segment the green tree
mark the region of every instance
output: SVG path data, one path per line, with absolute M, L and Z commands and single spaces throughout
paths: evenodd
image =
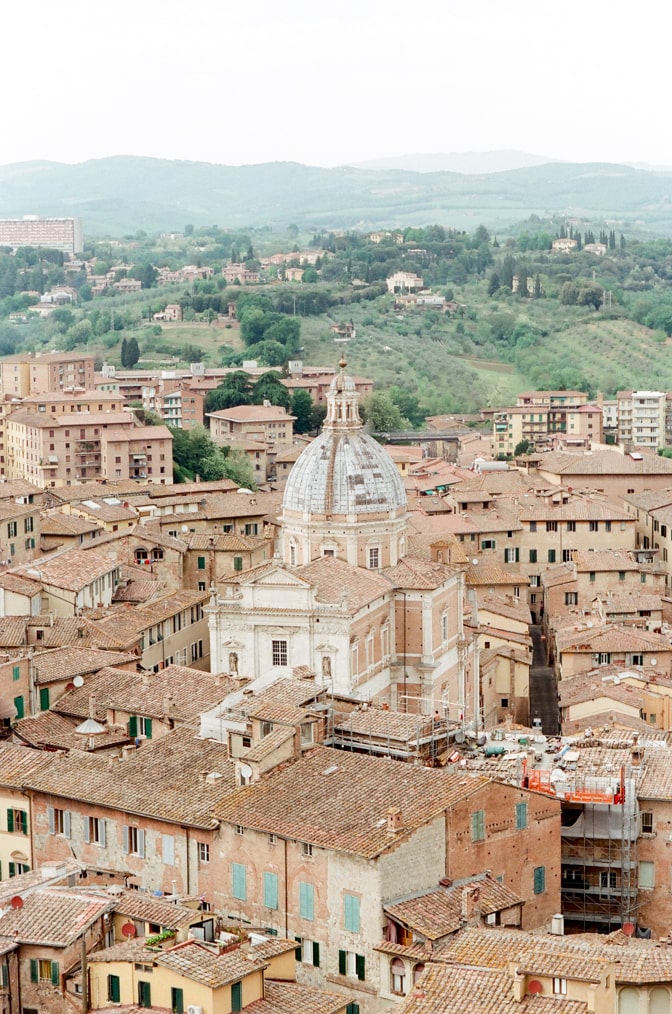
M 140 359 L 140 351 L 138 343 L 135 337 L 133 336 L 127 341 L 126 352 L 126 368 L 132 369 Z
M 514 449 L 514 457 L 516 457 L 530 453 L 534 451 L 534 445 L 531 441 L 524 439 L 517 443 Z
M 488 282 L 488 294 L 491 298 L 499 289 L 501 284 L 499 276 L 497 272 L 493 271 L 490 275 Z
M 206 395 L 204 407 L 206 412 L 213 412 L 252 403 L 252 385 L 249 375 L 243 371 L 235 371 L 224 378 L 218 387 Z
M 309 393 L 305 390 L 301 389 L 297 389 L 294 393 L 291 399 L 291 413 L 295 416 L 294 431 L 299 434 L 309 433 L 312 429 L 312 415 L 313 403 Z
M 120 357 L 121 365 L 124 369 L 128 368 L 128 342 L 125 336 L 121 341 Z
M 253 403 L 260 405 L 265 401 L 269 401 L 272 405 L 281 406 L 288 410 L 290 408 L 291 398 L 289 391 L 281 382 L 280 374 L 276 371 L 269 371 L 266 373 L 262 374 L 254 385 L 252 396 Z
M 402 418 L 399 409 L 387 394 L 373 392 L 362 401 L 366 416 L 367 428 L 370 432 L 383 433 L 402 429 Z
M 412 428 L 419 428 L 424 424 L 427 413 L 420 405 L 419 399 L 416 394 L 407 390 L 394 386 L 388 390 L 389 396 L 394 405 L 398 408 L 403 421 L 406 420 Z

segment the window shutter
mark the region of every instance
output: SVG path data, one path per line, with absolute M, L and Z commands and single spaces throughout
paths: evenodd
M 28 818 L 27 811 L 20 811 L 21 826 L 21 830 L 24 835 L 28 835 Z
M 51 981 L 54 986 L 58 986 L 60 980 L 59 963 L 55 961 L 51 961 Z
M 147 739 L 152 739 L 152 720 L 146 717 L 145 722 L 145 735 Z
M 138 847 L 138 853 L 141 857 L 145 858 L 145 831 L 142 829 L 138 829 L 137 835 Z
M 184 1004 L 183 989 L 181 988 L 173 987 L 172 991 L 172 1009 L 175 1014 L 183 1014 L 184 1010 Z
M 137 735 L 137 717 L 133 715 L 134 716 L 130 716 L 128 723 L 128 732 L 129 736 L 135 738 Z
M 174 836 L 164 835 L 162 837 L 162 858 L 165 865 L 174 865 Z
M 363 981 L 365 980 L 365 956 L 357 954 L 356 957 L 356 971 L 358 980 Z
M 45 711 L 49 710 L 50 698 L 49 691 L 49 687 L 42 687 L 39 692 L 40 710 Z
M 263 876 L 264 906 L 270 909 L 278 910 L 278 881 L 277 874 L 269 872 L 264 872 Z
M 36 959 L 30 959 L 30 981 L 36 984 L 39 980 L 38 973 L 38 963 Z
M 106 847 L 106 822 L 104 819 L 100 819 L 99 824 L 99 843 L 102 848 Z
M 90 819 L 88 816 L 84 816 L 83 821 L 83 825 L 84 839 L 85 843 L 90 843 Z
M 305 882 L 300 882 L 299 886 L 300 902 L 300 917 L 309 920 L 314 920 L 314 890 L 313 885 Z
M 15 874 L 15 863 L 13 862 L 9 862 L 9 876 L 10 878 L 14 876 Z
M 14 811 L 11 809 L 7 809 L 7 832 L 14 832 Z
M 128 826 L 124 825 L 122 831 L 123 842 L 122 846 L 122 850 L 124 854 L 128 854 L 129 850 L 129 830 Z
M 66 838 L 71 838 L 71 812 L 66 810 L 64 813 L 63 824 L 64 822 L 64 833 Z
M 302 961 L 302 938 L 295 935 L 295 941 L 297 941 L 298 945 L 295 949 L 295 961 Z
M 319 942 L 315 941 L 313 944 L 313 964 L 316 968 L 320 966 L 320 949 Z
M 49 835 L 55 835 L 55 815 L 54 808 L 50 806 L 48 809 Z
M 339 974 L 345 975 L 347 970 L 347 962 L 346 951 L 343 950 L 339 950 Z
M 16 720 L 19 720 L 23 718 L 25 713 L 24 699 L 22 695 L 15 697 L 13 702 L 17 713 L 16 716 Z
M 519 562 L 520 560 L 520 552 L 519 548 L 515 548 L 515 562 Z

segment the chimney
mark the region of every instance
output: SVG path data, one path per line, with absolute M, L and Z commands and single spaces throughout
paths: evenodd
M 633 737 L 631 752 L 631 763 L 632 767 L 641 767 L 643 750 L 638 741 L 638 733 L 635 733 Z
M 89 696 L 89 718 L 95 719 L 96 715 L 97 703 L 96 695 L 92 693 Z
M 474 885 L 469 885 L 462 888 L 461 901 L 461 914 L 463 923 L 470 923 L 478 914 L 478 906 L 480 891 L 478 887 Z
M 402 820 L 402 811 L 397 807 L 390 807 L 387 811 L 387 830 L 394 833 L 402 829 L 403 825 Z

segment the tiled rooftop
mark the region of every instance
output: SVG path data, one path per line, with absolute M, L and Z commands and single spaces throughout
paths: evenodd
M 320 991 L 309 986 L 293 982 L 285 982 L 266 979 L 264 986 L 264 997 L 245 1006 L 245 1014 L 336 1014 L 343 1010 L 349 999 L 346 995 Z
M 0 918 L 0 937 L 14 938 L 21 943 L 57 947 L 64 947 L 77 940 L 94 921 L 113 908 L 113 900 L 70 892 L 66 889 L 46 888 L 24 896 L 22 907 L 5 909 Z
M 136 654 L 103 650 L 94 648 L 62 647 L 35 654 L 33 658 L 33 669 L 38 685 L 44 685 L 81 675 L 92 673 L 105 667 L 113 667 L 127 663 L 138 663 Z
M 238 949 L 220 954 L 199 941 L 187 941 L 168 950 L 163 951 L 155 957 L 155 963 L 212 989 L 216 989 L 226 984 L 243 978 L 253 972 L 265 969 L 269 964 L 263 960 L 255 957 L 252 952 Z
M 437 940 L 459 930 L 463 924 L 462 909 L 462 892 L 474 886 L 478 891 L 477 909 L 483 917 L 521 904 L 523 899 L 485 873 L 481 876 L 458 881 L 449 887 L 427 892 L 385 904 L 384 911 L 394 919 L 430 940 Z
M 470 795 L 481 787 L 487 780 L 453 772 L 416 767 L 403 763 L 319 747 L 285 769 L 271 775 L 257 784 L 240 789 L 216 808 L 216 815 L 227 822 L 328 848 L 373 858 L 442 812 L 453 803 Z M 387 831 L 387 814 L 390 806 L 401 809 L 403 830 L 396 832 Z

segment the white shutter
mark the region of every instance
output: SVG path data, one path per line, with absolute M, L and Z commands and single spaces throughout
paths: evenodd
M 86 814 L 83 818 L 83 823 L 84 839 L 85 843 L 90 843 L 90 819 Z
M 104 848 L 106 847 L 106 821 L 102 818 L 99 823 L 100 833 L 100 846 Z
M 162 857 L 164 865 L 174 865 L 175 859 L 175 840 L 173 836 L 167 835 L 162 835 Z
M 128 854 L 129 850 L 129 827 L 125 825 L 123 827 L 123 839 L 122 850 L 124 854 Z
M 71 838 L 71 812 L 66 810 L 64 813 L 64 833 L 67 838 Z
M 144 858 L 145 856 L 145 831 L 139 828 L 137 832 L 137 842 L 138 850 L 137 848 L 138 855 Z
M 55 813 L 54 808 L 50 806 L 48 809 L 49 832 L 50 836 L 55 834 Z

